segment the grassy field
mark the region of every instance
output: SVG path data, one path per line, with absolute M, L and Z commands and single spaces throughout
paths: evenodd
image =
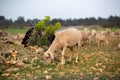
M 26 28 L 21 29 L 19 28 L 11 28 L 13 29 L 9 28 L 11 29 L 3 29 L 2 28 L 3 32 L 8 32 L 14 34 L 20 33 L 21 34 L 25 34 L 26 33 L 28 29 Z
M 24 48 L 23 46 L 10 44 L 4 44 L 0 45 L 0 49 L 6 50 L 10 50 L 11 48 L 19 52 L 19 53 L 17 56 L 17 61 L 15 62 L 20 62 L 20 61 L 24 62 L 24 65 L 22 66 L 18 66 L 18 63 L 12 64 L 13 65 L 0 64 L 0 80 L 45 80 L 48 78 L 51 80 L 120 80 L 120 50 L 117 49 L 117 46 L 119 42 L 120 44 L 120 40 L 116 39 L 118 40 L 112 41 L 114 40 L 110 40 L 111 45 L 107 47 L 100 46 L 102 47 L 98 48 L 96 42 L 90 44 L 80 48 L 79 51 L 79 62 L 77 63 L 75 63 L 75 55 L 73 51 L 71 52 L 68 48 L 65 55 L 66 57 L 66 64 L 64 65 L 59 65 L 61 56 L 58 50 L 56 53 L 54 62 L 51 64 L 45 64 L 43 55 L 45 51 L 38 53 L 34 53 L 34 51 L 29 49 L 30 48 Z M 21 33 L 27 32 L 25 30 L 21 29 L 15 31 L 15 33 L 12 31 L 16 30 L 14 29 L 10 31 L 14 33 L 15 34 L 20 32 Z M 73 56 L 72 57 L 72 62 L 69 62 L 69 56 L 72 52 Z M 27 61 L 22 60 L 23 58 L 27 59 Z M 7 31 L 6 29 L 5 31 Z
M 1 30 L 4 32 L 8 32 L 13 34 L 22 33 L 20 34 L 25 34 L 27 32 L 28 28 L 21 28 L 23 29 L 19 28 L 11 28 L 7 29 L 9 28 L 5 28 Z M 107 29 L 105 28 L 99 28 L 98 26 L 98 28 L 95 26 L 86 26 L 86 28 L 88 28 L 90 30 L 94 29 L 98 31 L 100 30 L 104 30 L 103 31 Z M 111 28 L 111 31 L 114 32 L 118 29 L 120 28 Z M 85 28 L 83 27 L 79 27 L 80 30 Z M 77 26 L 77 28 L 78 28 L 78 27 Z

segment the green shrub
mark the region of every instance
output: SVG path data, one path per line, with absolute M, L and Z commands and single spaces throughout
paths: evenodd
M 35 27 L 36 30 L 40 30 L 45 27 L 45 26 L 50 20 L 50 16 L 45 16 L 45 19 L 42 20 L 37 23 Z
M 32 42 L 30 43 L 33 43 L 34 46 L 36 44 L 40 46 L 46 45 L 49 45 L 49 37 L 53 36 L 55 31 L 61 28 L 61 24 L 62 23 L 58 22 L 54 25 L 49 24 L 51 25 L 47 25 L 47 24 L 50 20 L 50 16 L 45 16 L 45 18 L 37 23 L 35 27 L 35 31 L 36 30 L 35 32 L 37 32 L 38 35 L 40 35 L 34 38 L 32 38 Z M 39 33 L 40 33 L 41 34 L 39 34 Z

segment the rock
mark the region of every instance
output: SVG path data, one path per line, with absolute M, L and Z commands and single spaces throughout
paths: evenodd
M 42 73 L 47 74 L 49 73 L 48 70 L 46 70 Z
M 2 57 L 7 58 L 11 56 L 11 53 L 8 51 L 1 51 L 1 56 L 4 56 Z
M 9 50 L 10 54 L 11 52 L 11 56 L 15 61 L 16 59 L 17 54 L 18 56 L 18 51 L 14 50 Z
M 31 78 L 32 78 L 32 75 L 28 73 L 26 76 L 26 77 Z
M 5 71 L 7 72 L 16 72 L 20 69 L 18 68 L 10 68 Z
M 35 53 L 43 52 L 44 50 L 41 48 L 39 48 L 35 50 Z
M 100 80 L 98 79 L 100 78 L 97 77 L 93 78 L 93 80 Z
M 41 68 L 39 67 L 41 66 L 37 66 L 37 69 Z
M 0 55 L 0 64 L 6 63 L 5 62 L 5 58 Z
M 10 61 L 8 61 L 4 62 L 8 65 L 11 65 L 16 64 L 16 61 L 12 60 Z
M 50 58 L 45 58 L 44 61 L 45 59 L 45 64 L 49 64 L 52 63 L 53 60 Z
M 48 68 L 48 71 L 52 71 L 53 69 L 52 68 Z
M 24 63 L 22 62 L 18 62 L 17 65 L 19 67 L 23 67 L 24 65 Z
M 46 80 L 48 80 L 52 79 L 52 76 L 48 75 L 46 75 Z
M 29 46 L 30 51 L 31 50 L 35 50 L 34 51 L 39 48 L 37 47 L 39 46 Z
M 18 45 L 22 45 L 20 41 L 16 40 L 15 42 L 14 40 L 14 44 Z
M 26 63 L 30 64 L 31 62 L 32 61 L 28 58 L 26 56 L 23 60 L 24 63 Z
M 9 75 L 10 77 L 10 73 L 3 73 L 2 76 L 8 77 Z
M 85 76 L 81 71 L 80 76 L 84 77 Z

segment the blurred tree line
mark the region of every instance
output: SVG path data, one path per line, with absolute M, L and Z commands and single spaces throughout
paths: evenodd
M 105 18 L 99 17 L 97 19 L 93 17 L 87 18 L 71 19 L 72 18 L 66 19 L 59 19 L 61 18 L 57 19 L 53 19 L 51 20 L 46 24 L 50 25 L 49 24 L 55 25 L 56 22 L 60 22 L 62 26 L 80 26 L 80 25 L 84 26 L 95 25 L 99 25 L 105 27 L 120 27 L 120 16 L 111 16 L 113 15 L 109 16 L 109 18 Z M 0 28 L 9 28 L 13 27 L 20 28 L 30 27 L 34 25 L 31 24 L 35 24 L 41 20 L 36 18 L 34 19 L 27 19 L 25 22 L 25 18 L 21 16 L 20 16 L 14 21 L 11 19 L 7 19 L 3 16 L 0 16 Z

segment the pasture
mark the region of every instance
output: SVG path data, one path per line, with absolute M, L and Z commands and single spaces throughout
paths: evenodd
M 27 48 L 25 48 L 21 45 L 8 43 L 7 44 L 0 42 L 0 50 L 2 54 L 2 51 L 11 51 L 9 50 L 17 51 L 16 59 L 6 59 L 5 57 L 3 64 L 1 61 L 0 64 L 0 80 L 47 80 L 45 79 L 52 80 L 120 80 L 120 49 L 117 48 L 117 46 L 120 42 L 120 39 L 111 40 L 113 39 L 110 40 L 110 45 L 106 47 L 107 46 L 102 46 L 98 47 L 96 42 L 94 40 L 93 42 L 82 47 L 80 47 L 79 52 L 79 59 L 78 63 L 75 63 L 75 56 L 73 51 L 71 52 L 68 48 L 66 51 L 65 56 L 66 60 L 66 64 L 64 65 L 59 65 L 61 57 L 59 49 L 55 55 L 55 60 L 50 64 L 46 64 L 44 60 L 44 52 L 49 48 L 47 47 L 46 49 L 42 47 L 39 48 L 43 49 L 36 53 L 36 46 L 32 46 Z M 14 34 L 14 35 L 18 33 L 24 33 L 28 30 L 26 29 L 4 29 L 3 32 L 9 32 Z M 70 63 L 69 59 L 69 55 L 72 54 L 72 60 Z M 116 30 L 115 28 L 111 28 L 112 32 L 115 32 Z M 105 27 L 104 29 L 102 28 L 101 30 L 105 30 Z
M 25 34 L 26 33 L 28 29 L 27 28 L 19 29 L 21 28 L 16 28 L 10 29 L 12 28 L 8 29 L 3 29 L 2 28 L 3 32 L 13 33 L 11 34 L 16 34 L 20 33 L 21 34 Z

